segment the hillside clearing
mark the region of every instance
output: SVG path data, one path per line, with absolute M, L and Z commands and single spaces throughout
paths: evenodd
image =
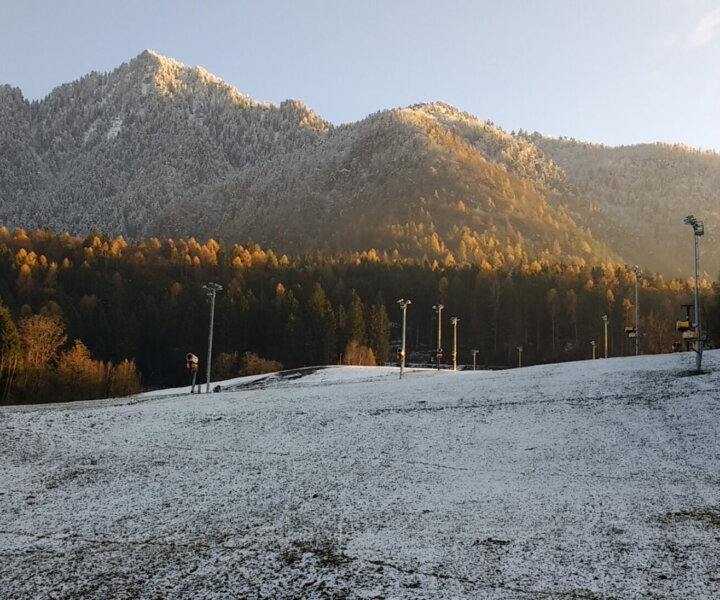
M 690 354 L 599 360 L 490 372 L 411 371 L 400 381 L 396 369 L 335 368 L 320 370 L 297 379 L 269 378 L 254 387 L 235 381 L 218 394 L 149 396 L 63 407 L 4 408 L 0 412 L 0 585 L 3 597 L 16 599 L 59 598 L 379 598 L 392 599 L 484 598 L 712 598 L 720 596 L 720 350 L 706 353 L 706 375 L 679 377 L 695 361 Z

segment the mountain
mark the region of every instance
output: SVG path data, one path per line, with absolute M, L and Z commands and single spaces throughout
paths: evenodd
M 440 102 L 378 112 L 359 122 L 333 127 L 297 100 L 276 105 L 258 103 L 206 72 L 146 51 L 109 74 L 94 73 L 56 89 L 45 100 L 29 103 L 16 88 L 0 87 L 0 226 L 53 229 L 83 235 L 94 229 L 135 239 L 151 236 L 218 237 L 230 243 L 254 240 L 281 252 L 369 252 L 434 261 L 510 266 L 521 264 L 564 262 L 586 263 L 629 262 L 673 275 L 687 273 L 689 262 L 683 252 L 667 251 L 666 241 L 689 247 L 689 234 L 681 227 L 684 214 L 693 212 L 711 228 L 716 227 L 720 156 L 673 147 L 641 146 L 615 149 L 524 134 L 514 135 Z M 709 249 L 702 266 L 712 273 L 720 270 L 720 250 Z M 678 196 L 693 201 L 679 207 Z
M 305 252 L 317 249 L 332 251 L 370 248 L 403 256 L 488 263 L 494 266 L 537 260 L 558 261 L 610 260 L 619 258 L 572 217 L 561 192 L 562 172 L 546 161 L 532 144 L 513 138 L 493 126 L 478 121 L 446 105 L 436 104 L 380 112 L 362 121 L 329 130 L 321 142 L 298 153 L 280 154 L 268 163 L 247 167 L 225 182 L 179 204 L 163 216 L 156 227 L 169 235 L 212 234 L 252 239 L 282 251 Z
M 692 259 L 692 236 L 690 228 L 682 223 L 686 215 L 693 214 L 705 222 L 706 233 L 710 235 L 719 232 L 720 218 L 720 156 L 713 152 L 695 150 L 683 145 L 645 144 L 632 146 L 610 147 L 564 139 L 548 138 L 536 133 L 525 138 L 531 142 L 559 167 L 576 186 L 581 194 L 613 220 L 617 227 L 601 236 L 624 257 L 636 257 L 635 262 L 652 262 L 659 271 L 677 272 L 677 252 L 684 253 L 681 260 L 685 272 Z M 720 270 L 720 245 L 709 243 L 702 243 L 703 267 L 715 276 Z
M 273 154 L 315 143 L 319 133 L 329 126 L 298 102 L 288 102 L 278 107 L 256 103 L 202 69 L 186 67 L 147 50 L 109 75 L 93 73 L 76 82 L 58 87 L 43 101 L 29 104 L 14 90 L 4 90 L 14 101 L 2 116 L 3 137 L 14 137 L 8 127 L 17 132 L 18 144 L 33 150 L 25 153 L 44 168 L 25 167 L 37 175 L 26 184 L 2 186 L 1 221 L 11 226 L 46 227 L 78 233 L 98 228 L 111 233 L 134 237 L 149 235 L 147 224 L 179 197 L 195 194 L 205 186 L 222 180 L 239 167 L 268 160 Z

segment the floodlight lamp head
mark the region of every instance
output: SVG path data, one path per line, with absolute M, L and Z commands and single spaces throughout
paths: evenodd
M 693 215 L 689 215 L 684 219 L 684 223 L 693 226 L 694 233 L 697 237 L 704 235 L 704 226 L 702 222 L 697 220 Z

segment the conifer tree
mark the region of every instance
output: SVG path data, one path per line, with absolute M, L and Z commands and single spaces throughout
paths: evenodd
M 346 337 L 347 341 L 354 341 L 361 346 L 365 345 L 366 337 L 366 329 L 363 303 L 354 288 L 351 292 L 351 300 L 347 310 Z
M 371 307 L 368 330 L 368 338 L 369 346 L 373 352 L 377 362 L 383 364 L 388 360 L 390 331 L 388 313 L 382 300 L 382 296 L 379 296 Z

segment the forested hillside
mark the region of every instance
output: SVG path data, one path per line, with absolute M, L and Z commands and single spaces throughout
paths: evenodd
M 510 268 L 537 261 L 546 265 L 555 263 L 596 264 L 609 260 L 618 262 L 620 258 L 574 219 L 559 189 L 560 173 L 533 147 L 441 104 L 381 112 L 355 124 L 332 129 L 321 142 L 300 154 L 289 154 L 242 172 L 225 183 L 185 202 L 161 220 L 160 230 L 169 235 L 187 235 L 193 232 L 230 238 L 251 239 L 285 252 L 325 251 L 330 253 L 371 249 L 405 258 Z M 465 125 L 462 135 L 447 128 L 440 119 Z
M 681 221 L 689 212 L 705 222 L 710 235 L 718 225 L 720 157 L 679 147 L 647 146 L 608 148 L 520 133 L 516 135 L 440 102 L 378 112 L 358 122 L 334 127 L 297 101 L 287 101 L 277 106 L 255 102 L 201 68 L 190 68 L 147 50 L 109 74 L 93 73 L 56 89 L 44 100 L 29 103 L 18 89 L 0 87 L 0 227 L 34 229 L 47 228 L 82 236 L 95 229 L 133 241 L 156 237 L 213 238 L 246 245 L 250 239 L 280 253 L 333 252 L 372 252 L 402 259 L 513 270 L 539 263 L 543 269 L 557 263 L 583 265 L 631 264 L 683 278 L 691 268 L 691 236 Z M 720 271 L 720 245 L 704 244 L 702 268 L 713 277 Z
M 593 232 L 604 240 L 621 255 L 654 269 L 679 276 L 678 254 L 682 256 L 685 265 L 692 264 L 691 233 L 682 221 L 686 215 L 693 214 L 705 222 L 707 234 L 714 236 L 720 231 L 720 156 L 713 152 L 701 151 L 678 145 L 650 144 L 614 148 L 572 140 L 548 138 L 536 134 L 526 137 L 565 172 L 580 193 L 612 219 L 617 226 L 602 232 L 593 227 Z M 702 244 L 703 268 L 714 277 L 720 273 L 720 246 L 707 237 Z
M 185 195 L 194 195 L 207 184 L 221 181 L 239 167 L 259 163 L 278 153 L 312 144 L 328 125 L 299 103 L 290 101 L 278 106 L 258 104 L 200 68 L 190 68 L 147 51 L 110 74 L 91 73 L 78 81 L 58 87 L 44 101 L 28 103 L 18 91 L 5 87 L 2 94 L 13 101 L 0 114 L 0 138 L 15 155 L 2 176 L 12 179 L 0 189 L 0 221 L 11 227 L 51 227 L 80 234 L 96 228 L 135 238 L 148 234 L 147 225 L 172 202 Z
M 517 364 L 517 346 L 523 346 L 523 363 L 592 358 L 592 340 L 602 353 L 603 331 L 602 314 L 609 315 L 609 355 L 634 354 L 634 348 L 623 327 L 634 324 L 634 274 L 624 267 L 543 266 L 539 263 L 511 269 L 442 262 L 431 264 L 368 253 L 325 256 L 315 254 L 293 258 L 253 245 L 225 245 L 213 240 L 153 239 L 135 244 L 97 234 L 81 238 L 41 231 L 0 231 L 0 299 L 4 316 L 0 315 L 0 373 L 4 402 L 63 399 L 48 382 L 88 376 L 88 389 L 94 394 L 132 388 L 136 364 L 145 386 L 180 385 L 187 381 L 183 358 L 188 351 L 206 357 L 209 307 L 203 285 L 213 280 L 224 287 L 217 297 L 215 337 L 216 380 L 241 374 L 252 357 L 278 361 L 287 368 L 308 365 L 384 361 L 392 359 L 400 338 L 399 297 L 413 300 L 407 314 L 409 361 L 424 363 L 433 361 L 438 326 L 432 304 L 445 304 L 442 326 L 447 341 L 451 339 L 450 317 L 458 317 L 459 364 L 471 364 L 473 348 L 480 366 L 512 366 Z M 667 352 L 678 336 L 673 327 L 693 293 L 688 283 L 644 274 L 640 291 L 641 325 L 644 352 Z M 717 336 L 716 294 L 707 282 L 702 282 L 705 328 Z M 53 332 L 53 336 L 28 336 L 28 325 L 33 319 Z M 38 355 L 36 341 L 55 340 Z M 444 362 L 451 362 L 450 348 L 446 340 Z M 39 377 L 46 370 L 53 377 Z

